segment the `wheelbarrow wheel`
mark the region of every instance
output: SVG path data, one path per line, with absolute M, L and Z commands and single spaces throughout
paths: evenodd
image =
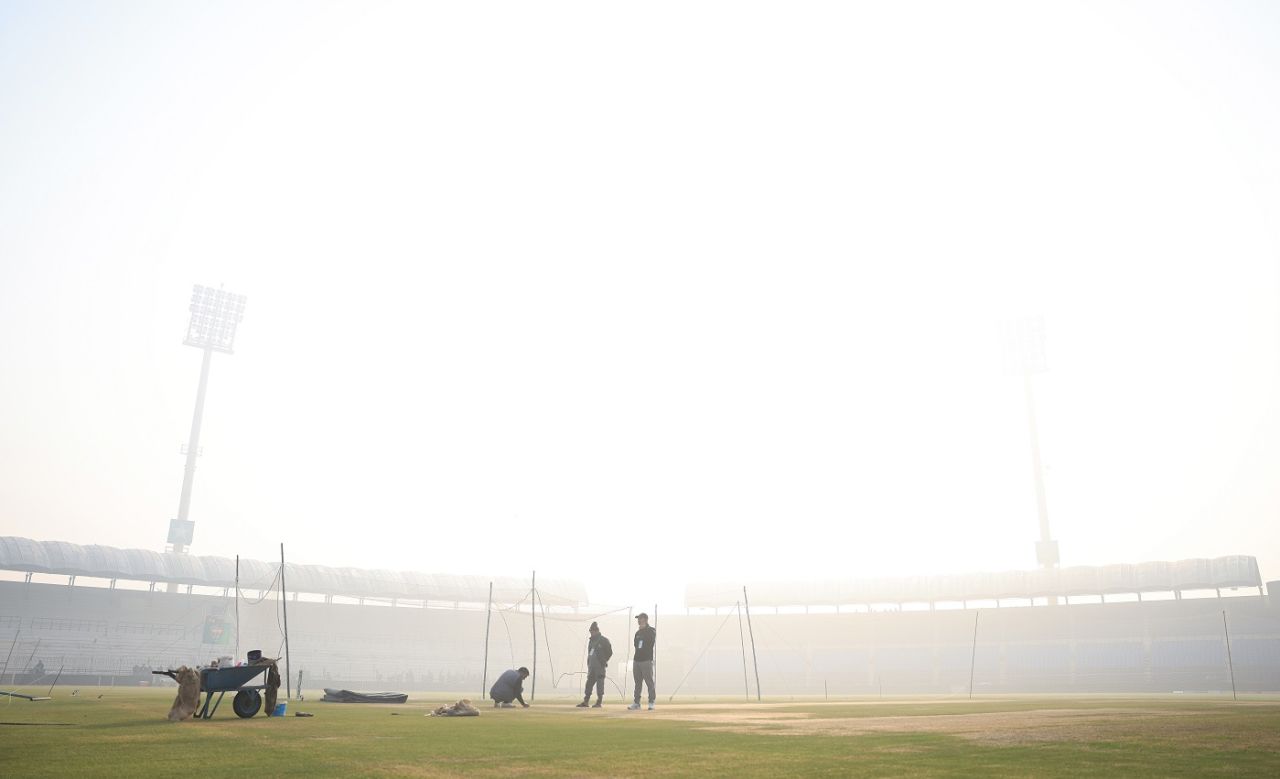
M 233 709 L 236 715 L 241 718 L 250 718 L 256 715 L 260 709 L 262 704 L 261 696 L 257 690 L 241 690 L 235 694 L 233 701 Z

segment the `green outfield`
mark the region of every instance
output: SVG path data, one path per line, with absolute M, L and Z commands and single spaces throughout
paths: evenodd
M 171 723 L 164 720 L 173 691 L 83 687 L 73 698 L 69 689 L 57 689 L 51 702 L 0 701 L 0 775 L 9 776 L 443 776 L 1017 776 L 1280 776 L 1280 698 L 1240 700 L 1187 696 L 881 700 L 736 702 L 728 699 L 661 704 L 656 712 L 628 712 L 620 701 L 599 710 L 573 708 L 571 700 L 539 700 L 530 710 L 482 708 L 481 718 L 426 718 L 432 707 L 451 700 L 448 695 L 411 695 L 408 705 L 291 703 L 288 718 L 239 720 L 230 712 L 228 698 L 212 721 Z M 294 717 L 297 710 L 315 714 L 311 719 Z

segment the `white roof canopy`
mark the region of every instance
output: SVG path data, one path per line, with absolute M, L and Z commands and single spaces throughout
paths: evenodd
M 37 541 L 20 537 L 0 537 L 0 570 L 223 587 L 235 587 L 236 564 L 233 558 L 179 554 L 52 541 Z M 491 580 L 495 604 L 520 601 L 529 591 L 530 581 L 521 578 L 439 574 L 389 570 L 297 564 L 289 562 L 285 574 L 288 591 L 363 598 L 414 599 L 448 602 L 486 603 Z M 539 580 L 539 594 L 546 605 L 579 606 L 588 603 L 585 588 L 581 583 L 565 580 Z M 242 588 L 256 589 L 266 587 L 276 574 L 278 563 L 240 558 L 240 580 Z
M 989 573 L 798 582 L 746 582 L 751 604 L 770 607 L 892 603 L 957 602 L 963 601 L 1058 596 L 1159 592 L 1240 587 L 1260 587 L 1262 583 L 1256 558 L 1249 556 L 1232 556 L 1209 559 L 1196 558 L 1172 562 L 1152 562 Z M 686 606 L 694 608 L 731 607 L 742 598 L 742 585 L 721 583 L 693 583 L 686 587 Z

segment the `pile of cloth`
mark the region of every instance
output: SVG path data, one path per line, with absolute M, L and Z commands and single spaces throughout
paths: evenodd
M 265 704 L 265 711 L 269 717 L 273 714 L 278 696 L 278 690 L 281 685 L 281 679 L 277 664 L 278 658 L 265 658 L 260 656 L 249 665 L 258 666 L 268 666 L 266 677 L 266 687 L 264 696 Z
M 200 688 L 201 684 L 199 672 L 184 665 L 179 667 L 174 673 L 179 689 L 168 716 L 169 721 L 185 721 L 190 719 L 199 707 Z
M 474 707 L 469 699 L 462 699 L 453 704 L 440 706 L 427 716 L 453 717 L 462 716 L 480 716 L 479 710 Z

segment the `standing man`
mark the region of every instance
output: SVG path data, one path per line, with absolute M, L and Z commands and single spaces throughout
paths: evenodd
M 640 710 L 641 688 L 642 682 L 648 686 L 648 710 L 652 711 L 655 707 L 654 668 L 654 654 L 656 642 L 656 629 L 648 625 L 648 614 L 642 613 L 636 617 L 639 626 L 634 638 L 634 703 L 627 708 L 631 710 Z
M 528 704 L 522 699 L 523 680 L 530 676 L 527 668 L 521 667 L 517 669 L 507 670 L 496 680 L 490 691 L 490 696 L 494 701 L 494 707 L 509 708 L 513 706 L 512 701 L 517 699 L 522 707 L 528 708 Z
M 602 702 L 607 664 L 612 655 L 611 642 L 601 634 L 597 623 L 593 621 L 589 628 L 590 637 L 587 648 L 588 672 L 583 701 L 576 707 L 588 707 L 593 685 L 596 689 L 596 703 L 591 707 L 596 708 L 602 707 Z

